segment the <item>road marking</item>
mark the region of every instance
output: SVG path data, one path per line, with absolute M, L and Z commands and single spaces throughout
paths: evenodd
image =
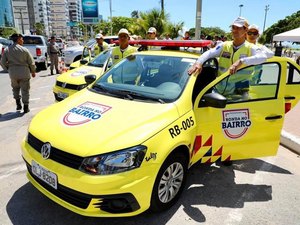
M 5 171 L 4 173 L 0 175 L 0 180 L 4 179 L 20 172 L 26 171 L 27 169 L 26 170 L 26 166 L 27 165 L 23 164 L 21 165 L 20 165 L 14 168 L 10 169 L 8 170 L 10 171 Z
M 42 98 L 30 98 L 30 101 L 37 101 L 41 99 Z
M 53 87 L 53 85 L 49 85 L 45 86 L 40 86 L 39 89 L 46 88 Z

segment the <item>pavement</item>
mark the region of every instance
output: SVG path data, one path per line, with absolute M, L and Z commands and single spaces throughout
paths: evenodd
M 280 144 L 294 152 L 300 155 L 300 101 L 294 108 L 285 115 L 285 118 L 282 131 L 281 133 Z

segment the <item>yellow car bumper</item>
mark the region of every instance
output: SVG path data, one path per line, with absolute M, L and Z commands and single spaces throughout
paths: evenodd
M 42 158 L 41 153 L 34 149 L 24 140 L 22 143 L 22 154 L 27 166 L 27 176 L 31 183 L 40 191 L 55 202 L 74 212 L 85 216 L 100 217 L 108 217 L 133 216 L 141 213 L 148 209 L 150 205 L 152 189 L 156 175 L 152 175 L 160 168 L 150 168 L 155 166 L 148 165 L 134 170 L 118 174 L 97 176 L 83 173 L 77 169 L 73 169 L 51 160 L 46 160 Z M 32 173 L 32 166 L 33 161 L 55 174 L 57 178 L 57 189 L 52 187 Z

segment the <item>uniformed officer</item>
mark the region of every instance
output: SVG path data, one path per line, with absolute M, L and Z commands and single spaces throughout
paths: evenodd
M 202 67 L 203 63 L 209 59 L 219 57 L 218 76 L 222 74 L 228 70 L 230 74 L 234 74 L 242 65 L 255 65 L 263 63 L 267 58 L 266 54 L 257 46 L 250 43 L 246 40 L 246 35 L 248 28 L 248 23 L 246 19 L 242 17 L 238 17 L 231 25 L 231 29 L 233 41 L 227 41 L 219 43 L 217 46 L 207 51 L 201 55 L 191 68 L 189 68 L 188 73 L 190 75 L 196 72 L 196 74 L 200 74 Z M 253 71 L 249 71 L 245 70 L 243 76 L 236 76 L 236 79 L 242 79 L 239 81 L 251 80 L 251 75 Z M 244 86 L 242 92 L 245 92 L 240 95 L 247 97 L 249 88 Z M 238 80 L 235 81 L 238 82 Z
M 129 42 L 130 38 L 128 30 L 124 28 L 123 28 L 119 30 L 118 34 L 119 46 L 115 47 L 112 51 L 112 56 L 113 64 L 115 64 L 121 60 L 123 58 L 131 54 L 136 51 L 137 51 L 137 48 L 129 45 Z
M 11 81 L 12 91 L 13 89 L 13 95 L 16 101 L 16 110 L 21 110 L 22 108 L 21 101 L 21 97 L 24 105 L 24 113 L 29 113 L 29 100 L 30 80 L 31 76 L 35 78 L 35 69 L 36 71 L 35 63 L 32 56 L 27 48 L 23 47 L 23 35 L 15 33 L 10 37 L 13 41 L 13 45 L 7 47 L 4 51 L 3 56 L 1 60 L 1 64 L 4 69 L 8 70 Z M 21 95 L 19 94 L 21 90 Z
M 97 34 L 95 37 L 97 43 L 94 47 L 94 56 L 96 56 L 102 52 L 103 51 L 107 49 L 108 49 L 109 45 L 105 42 L 104 43 L 104 38 L 102 34 Z
M 50 43 L 49 41 L 47 51 L 50 57 L 50 61 L 51 63 L 50 67 L 51 75 L 55 74 L 53 72 L 53 70 L 55 66 L 56 74 L 59 74 L 60 72 L 58 68 L 58 61 L 59 47 L 56 42 L 56 39 L 53 35 L 50 39 Z

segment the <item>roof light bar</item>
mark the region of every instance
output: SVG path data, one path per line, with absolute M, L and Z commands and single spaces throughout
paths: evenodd
M 204 47 L 210 45 L 212 42 L 209 40 L 134 40 L 130 40 L 129 43 L 131 45 L 153 46 L 159 46 L 178 47 Z M 113 43 L 119 44 L 119 42 L 118 40 Z

